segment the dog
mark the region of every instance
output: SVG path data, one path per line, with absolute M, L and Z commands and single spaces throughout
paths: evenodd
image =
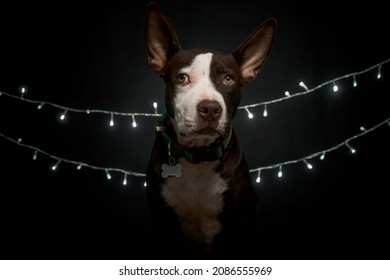
M 232 122 L 240 102 L 240 88 L 255 79 L 272 49 L 276 32 L 276 19 L 269 18 L 250 34 L 245 41 L 229 54 L 217 50 L 205 49 L 182 49 L 173 25 L 164 11 L 156 3 L 149 3 L 146 13 L 145 36 L 148 64 L 165 83 L 165 113 L 155 127 L 156 135 L 146 173 L 147 198 L 154 231 L 161 237 L 159 242 L 166 245 L 166 250 L 190 251 L 208 254 L 231 251 L 233 247 L 247 249 L 251 246 L 250 240 L 254 240 L 259 224 L 258 200 L 243 151 L 232 128 Z

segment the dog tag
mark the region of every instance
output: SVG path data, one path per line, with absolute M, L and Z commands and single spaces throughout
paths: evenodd
M 161 176 L 164 178 L 166 178 L 170 176 L 181 177 L 182 172 L 181 174 L 182 165 L 179 163 L 175 164 L 175 161 L 173 157 L 171 157 L 169 161 L 169 165 L 164 163 L 161 167 L 162 171 Z

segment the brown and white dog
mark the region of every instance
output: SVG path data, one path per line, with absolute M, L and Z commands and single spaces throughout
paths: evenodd
M 252 184 L 249 170 L 242 150 L 232 129 L 232 121 L 240 101 L 240 87 L 255 79 L 272 48 L 276 30 L 276 21 L 270 18 L 261 25 L 238 47 L 230 54 L 208 49 L 181 49 L 175 29 L 164 12 L 156 4 L 150 3 L 147 10 L 145 34 L 148 62 L 150 66 L 166 83 L 165 94 L 166 113 L 156 127 L 156 137 L 146 174 L 148 202 L 156 234 L 168 239 L 161 240 L 167 244 L 177 243 L 184 250 L 195 248 L 200 251 L 214 252 L 232 246 L 243 247 L 250 235 L 255 233 L 258 223 L 257 196 Z

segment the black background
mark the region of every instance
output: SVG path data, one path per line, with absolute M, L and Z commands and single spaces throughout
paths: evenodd
M 158 102 L 158 111 L 162 114 L 164 84 L 147 65 L 143 34 L 147 0 L 124 3 L 112 1 L 91 4 L 71 3 L 17 3 L 0 8 L 0 91 L 18 96 L 21 85 L 27 88 L 26 98 L 51 102 L 76 109 L 99 109 L 118 112 L 154 112 L 153 102 Z M 0 259 L 150 259 L 157 255 L 150 241 L 159 232 L 150 232 L 143 177 L 128 177 L 128 185 L 122 186 L 123 174 L 112 172 L 112 180 L 107 180 L 104 172 L 85 168 L 77 170 L 75 165 L 61 163 L 55 173 L 49 169 L 56 161 L 41 154 L 33 161 L 33 151 L 0 138 L 0 203 L 1 239 Z M 156 1 L 167 13 L 175 26 L 183 48 L 204 47 L 230 52 L 269 16 L 278 20 L 278 32 L 274 47 L 257 80 L 242 89 L 242 106 L 283 97 L 286 90 L 292 93 L 302 91 L 298 84 L 302 79 L 309 88 L 345 74 L 363 70 L 389 58 L 388 21 L 385 6 L 372 2 L 342 6 L 325 1 L 309 4 L 275 1 Z M 283 178 L 277 178 L 277 169 L 262 171 L 262 182 L 256 185 L 263 216 L 263 233 L 259 238 L 261 244 L 257 254 L 234 257 L 262 259 L 389 259 L 389 232 L 388 226 L 389 207 L 389 127 L 385 125 L 371 133 L 350 143 L 358 152 L 352 156 L 346 146 L 327 154 L 325 160 L 312 159 L 313 170 L 309 170 L 301 163 L 283 166 Z M 389 117 L 388 103 L 390 66 L 386 63 L 382 67 L 382 79 L 376 80 L 377 68 L 357 77 L 358 87 L 353 89 L 351 78 L 338 82 L 339 92 L 334 94 L 329 85 L 313 93 L 268 106 L 268 118 L 262 118 L 263 107 L 252 108 L 255 119 L 248 120 L 245 110 L 239 110 L 233 124 L 251 169 L 299 158 L 329 148 L 360 132 L 360 126 L 371 127 Z M 96 114 L 68 113 L 65 122 L 59 122 L 59 116 L 63 111 L 46 105 L 39 111 L 35 105 L 4 96 L 0 97 L 0 133 L 34 146 L 56 156 L 105 167 L 114 167 L 144 173 L 154 138 L 153 126 L 158 118 L 136 117 L 138 128 L 131 128 L 131 117 L 114 117 L 115 127 L 108 126 L 110 115 Z M 254 182 L 258 173 L 252 173 Z

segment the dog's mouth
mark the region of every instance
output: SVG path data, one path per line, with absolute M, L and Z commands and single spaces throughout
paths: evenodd
M 199 117 L 192 117 L 184 116 L 186 117 L 175 116 L 175 118 L 171 118 L 172 123 L 176 134 L 178 143 L 182 146 L 188 148 L 199 148 L 206 147 L 211 145 L 218 139 L 224 139 L 228 137 L 229 131 L 229 123 L 225 120 L 206 120 Z
M 202 126 L 202 127 L 194 129 L 182 131 L 178 131 L 177 136 L 179 144 L 185 147 L 191 148 L 196 147 L 205 147 L 209 146 L 214 143 L 218 139 L 223 139 L 227 137 L 227 133 L 222 129 L 214 128 L 210 126 Z

